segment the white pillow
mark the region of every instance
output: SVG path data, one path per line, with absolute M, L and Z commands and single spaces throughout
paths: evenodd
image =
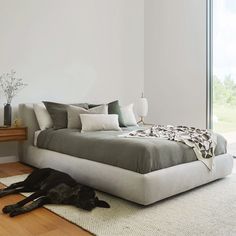
M 110 131 L 108 130 L 120 131 L 121 129 L 119 126 L 118 115 L 116 114 L 111 114 L 107 115 L 103 114 L 82 114 L 80 115 L 82 126 L 82 132 L 85 131 Z
M 82 114 L 108 114 L 108 106 L 104 104 L 105 105 L 102 105 L 89 109 L 88 110 L 83 108 L 71 105 L 67 107 L 68 121 L 68 128 L 81 129 L 82 127 L 80 116 Z
M 43 130 L 48 128 L 52 128 L 53 127 L 53 123 L 51 117 L 43 103 L 38 103 L 40 104 L 33 104 L 33 108 L 39 125 L 40 129 Z
M 129 104 L 129 105 L 121 107 L 120 107 L 124 123 L 127 126 L 137 126 L 137 123 L 133 109 L 133 104 Z

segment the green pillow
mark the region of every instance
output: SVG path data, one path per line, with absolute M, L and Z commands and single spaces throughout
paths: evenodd
M 121 127 L 126 127 L 124 123 L 123 117 L 120 109 L 119 101 L 117 100 L 115 101 L 114 101 L 110 103 L 108 103 L 108 114 L 116 114 L 118 115 L 119 125 Z
M 55 103 L 56 102 L 43 101 L 44 104 L 52 119 L 53 123 L 53 128 L 56 129 L 60 129 L 67 128 L 68 119 L 67 118 L 67 104 Z M 87 109 L 88 109 L 88 104 L 84 103 L 80 103 L 72 105 L 77 106 Z

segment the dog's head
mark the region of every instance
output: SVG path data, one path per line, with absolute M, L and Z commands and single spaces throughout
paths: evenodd
M 97 207 L 106 208 L 110 208 L 110 205 L 106 202 L 98 199 L 98 197 L 96 197 L 96 195 L 95 191 L 91 188 L 84 186 L 76 186 L 75 189 L 76 196 L 74 199 L 74 204 L 76 207 L 84 209 L 90 211 Z

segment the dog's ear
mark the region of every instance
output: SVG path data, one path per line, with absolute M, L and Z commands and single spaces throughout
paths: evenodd
M 97 197 L 95 203 L 97 207 L 106 208 L 110 208 L 110 205 L 106 202 L 101 200 L 100 201 Z

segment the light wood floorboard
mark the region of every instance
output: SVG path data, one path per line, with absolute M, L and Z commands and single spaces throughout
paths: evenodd
M 2 213 L 1 210 L 4 206 L 17 202 L 24 198 L 21 194 L 16 194 L 0 198 L 0 236 L 10 236 L 14 235 L 21 236 L 29 236 L 33 235 L 48 236 L 62 236 L 66 235 L 81 236 L 87 236 L 91 234 L 51 212 L 44 208 L 37 209 L 29 213 L 12 218 Z M 7 163 L 5 164 L 0 164 L 0 177 L 5 177 L 29 173 L 33 170 L 31 167 L 24 165 L 20 163 Z M 4 185 L 0 184 L 0 188 L 4 188 Z

